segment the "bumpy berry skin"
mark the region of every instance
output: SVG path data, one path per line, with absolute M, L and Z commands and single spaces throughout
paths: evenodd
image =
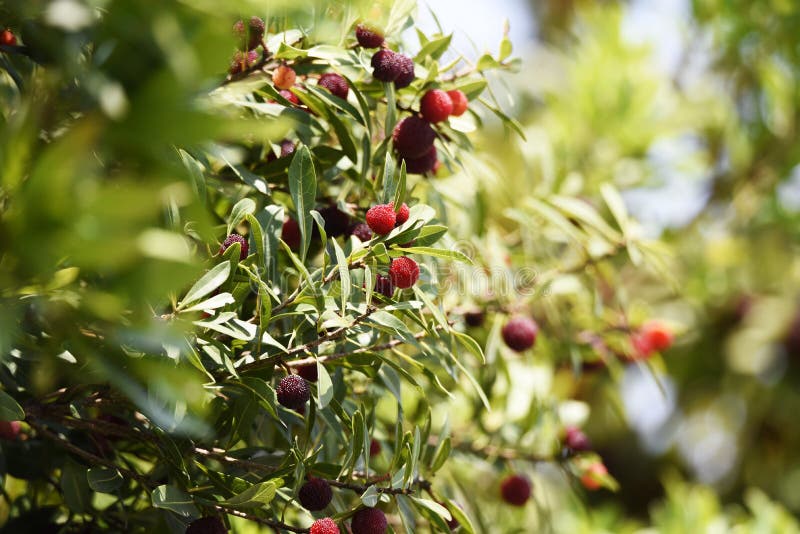
M 13 46 L 17 44 L 17 40 L 15 35 L 9 30 L 5 28 L 0 34 L 0 45 L 9 46 Z
M 564 443 L 567 448 L 575 452 L 579 452 L 591 450 L 592 446 L 590 441 L 586 434 L 576 427 L 567 427 Z
M 196 520 L 189 524 L 184 534 L 225 534 L 228 532 L 224 525 L 223 521 L 218 517 L 205 517 Z
M 370 442 L 370 456 L 375 456 L 380 454 L 382 450 L 382 446 L 380 442 L 373 438 L 372 438 Z
M 362 23 L 357 25 L 355 32 L 357 41 L 358 41 L 359 45 L 365 48 L 378 48 L 384 43 L 384 36 L 383 32 L 373 26 Z
M 281 96 L 290 102 L 295 105 L 299 105 L 300 101 L 296 94 L 288 90 L 280 90 L 279 93 Z
M 375 508 L 363 508 L 354 515 L 352 520 L 351 527 L 353 534 L 385 534 L 387 527 L 387 522 L 385 514 L 379 509 Z
M 219 253 L 222 254 L 234 243 L 239 243 L 241 247 L 240 254 L 240 260 L 244 260 L 247 256 L 249 251 L 249 245 L 247 239 L 240 235 L 236 234 L 231 234 L 226 237 L 221 246 Z
M 501 331 L 503 339 L 508 347 L 517 352 L 522 352 L 530 348 L 534 345 L 538 332 L 538 325 L 530 318 L 520 316 L 512 318 L 508 321 Z
M 248 25 L 249 34 L 248 45 L 248 50 L 252 50 L 258 47 L 264 37 L 265 29 L 265 24 L 263 20 L 256 16 L 250 18 Z
M 288 375 L 281 380 L 276 390 L 278 403 L 286 407 L 292 409 L 296 409 L 303 408 L 305 404 L 310 398 L 310 390 L 306 380 L 297 375 Z
M 425 93 L 420 102 L 420 111 L 424 119 L 432 123 L 440 122 L 445 120 L 452 114 L 453 108 L 453 103 L 448 93 L 439 89 L 433 89 Z
M 275 70 L 272 77 L 273 83 L 277 88 L 287 90 L 293 86 L 296 80 L 296 74 L 293 68 L 286 65 L 280 65 Z
M 346 101 L 349 91 L 349 85 L 345 78 L 337 73 L 325 73 L 320 78 L 318 84 L 319 86 L 327 89 L 334 95 Z
M 582 484 L 587 490 L 594 491 L 599 489 L 603 486 L 599 479 L 608 473 L 606 466 L 599 462 L 590 465 L 583 474 L 580 479 Z
M 331 487 L 327 481 L 317 478 L 312 478 L 302 486 L 298 493 L 298 498 L 303 507 L 310 511 L 319 511 L 324 509 L 331 502 L 333 495 Z
M 451 99 L 453 107 L 451 114 L 453 116 L 460 116 L 467 110 L 468 106 L 468 100 L 466 96 L 462 91 L 458 90 L 451 90 L 446 92 Z
M 318 210 L 324 221 L 326 234 L 330 237 L 338 237 L 346 234 L 350 228 L 350 217 L 345 213 L 341 211 L 335 206 L 329 206 Z M 317 232 L 317 226 L 314 225 L 315 235 Z
M 310 382 L 316 383 L 318 380 L 318 369 L 316 363 L 309 363 L 296 368 L 298 375 Z
M 406 165 L 406 172 L 409 174 L 425 174 L 430 172 L 434 172 L 437 165 L 439 163 L 437 153 L 435 146 L 431 146 L 429 150 L 422 156 L 417 158 L 402 158 Z
M 369 226 L 364 223 L 359 223 L 352 229 L 351 234 L 356 237 L 362 242 L 366 242 L 372 239 L 373 233 Z
M 369 227 L 375 234 L 382 235 L 389 234 L 395 226 L 396 218 L 396 214 L 392 204 L 380 204 L 372 207 L 366 212 L 366 221 Z
M 17 439 L 19 435 L 21 426 L 19 421 L 0 421 L 0 439 L 5 440 L 12 441 Z
M 400 156 L 404 158 L 420 158 L 430 151 L 433 145 L 436 136 L 435 132 L 428 122 L 416 116 L 411 116 L 403 119 L 395 126 L 392 135 L 394 146 Z
M 284 222 L 282 227 L 281 238 L 292 250 L 298 249 L 301 243 L 301 239 L 300 228 L 298 222 L 292 218 L 288 218 Z
M 520 475 L 513 474 L 506 477 L 501 483 L 500 489 L 502 498 L 505 502 L 514 506 L 522 506 L 527 502 L 530 497 L 532 489 L 532 484 L 528 478 Z
M 327 517 L 318 520 L 313 523 L 310 528 L 309 533 L 312 534 L 340 534 L 340 530 L 332 519 Z
M 412 58 L 403 54 L 396 54 L 395 62 L 396 62 L 397 75 L 394 80 L 395 86 L 398 89 L 404 88 L 410 85 L 415 78 L 414 63 Z
M 464 313 L 464 318 L 467 325 L 474 328 L 482 326 L 485 320 L 485 314 L 484 310 L 479 308 L 474 309 Z
M 403 224 L 408 220 L 410 213 L 409 206 L 405 203 L 403 203 L 400 208 L 396 212 L 396 217 L 395 226 L 399 226 Z
M 419 266 L 415 260 L 405 256 L 393 259 L 389 272 L 392 283 L 399 288 L 404 289 L 409 288 L 415 284 L 419 277 L 420 271 Z
M 397 78 L 400 73 L 396 53 L 387 49 L 381 49 L 374 54 L 371 59 L 371 65 L 373 69 L 373 77 L 379 81 L 388 82 L 392 82 Z
M 374 290 L 385 297 L 390 298 L 393 296 L 394 290 L 394 285 L 389 277 L 378 274 L 376 276 L 376 280 Z

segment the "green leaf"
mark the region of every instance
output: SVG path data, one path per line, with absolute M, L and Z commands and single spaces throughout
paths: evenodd
M 410 498 L 416 503 L 430 510 L 446 520 L 449 521 L 452 517 L 448 509 L 440 504 L 430 500 L 411 496 Z
M 363 493 L 360 498 L 362 503 L 366 506 L 371 508 L 376 506 L 379 498 L 379 493 L 375 485 L 371 485 Z
M 228 278 L 230 274 L 231 266 L 230 261 L 224 261 L 212 268 L 192 286 L 182 301 L 178 304 L 177 309 L 180 310 L 185 306 L 194 302 L 207 295 L 222 285 Z
M 394 248 L 407 254 L 420 254 L 420 255 L 437 257 L 457 261 L 471 265 L 473 264 L 472 260 L 462 252 L 455 250 L 442 249 L 430 247 L 422 247 L 415 246 L 406 248 L 398 247 Z
M 335 251 L 341 287 L 341 297 L 342 315 L 346 314 L 346 309 L 351 290 L 351 282 L 348 263 L 347 259 L 343 251 L 337 241 L 334 238 L 331 242 Z
M 485 356 L 481 347 L 477 341 L 467 334 L 453 330 L 452 332 L 458 342 L 479 359 L 483 365 L 486 363 Z
M 397 185 L 395 181 L 395 173 L 396 167 L 393 155 L 389 152 L 387 152 L 385 157 L 384 166 L 382 177 L 382 183 L 383 189 L 382 202 L 387 203 L 393 198 Z
M 406 193 L 406 184 L 407 180 L 406 171 L 406 164 L 404 159 L 400 164 L 399 176 L 397 182 L 396 189 L 393 195 L 393 203 L 395 210 L 399 209 L 405 199 Z
M 67 460 L 62 468 L 61 474 L 60 485 L 63 492 L 64 502 L 70 510 L 76 513 L 88 512 L 91 508 L 91 492 L 86 475 L 86 468 L 71 460 Z
M 505 35 L 500 44 L 499 54 L 497 59 L 501 62 L 508 58 L 512 54 L 513 48 L 511 40 Z
M 88 484 L 92 490 L 102 493 L 113 493 L 121 486 L 124 481 L 123 477 L 117 469 L 113 469 L 102 467 L 97 467 L 87 470 L 87 476 Z
M 178 149 L 179 154 L 184 165 L 189 172 L 192 182 L 192 187 L 196 195 L 204 205 L 206 202 L 206 182 L 202 166 L 199 162 L 183 149 Z
M 444 499 L 451 514 L 458 522 L 465 534 L 475 534 L 475 529 L 470 519 L 457 504 L 457 503 L 446 497 Z
M 275 479 L 255 484 L 246 490 L 235 496 L 221 503 L 236 508 L 245 508 L 262 506 L 270 504 L 277 493 L 277 489 L 283 485 L 283 479 Z
M 300 220 L 301 241 L 300 260 L 305 261 L 312 234 L 312 219 L 309 211 L 313 209 L 316 195 L 316 176 L 312 159 L 311 153 L 307 146 L 302 146 L 295 154 L 289 167 L 289 181 L 290 193 Z
M 481 56 L 477 61 L 476 68 L 478 71 L 482 71 L 494 69 L 501 67 L 500 63 L 493 57 L 487 53 Z
M 448 34 L 448 35 L 432 40 L 423 45 L 419 52 L 415 57 L 415 61 L 420 63 L 429 56 L 435 59 L 439 59 L 444 52 L 448 49 L 452 38 L 452 34 Z
M 2 390 L 0 390 L 0 421 L 19 421 L 25 419 L 25 413 L 22 407 L 17 403 L 15 399 Z
M 231 214 L 229 218 L 227 229 L 227 233 L 231 234 L 234 228 L 249 214 L 253 214 L 256 209 L 256 204 L 251 198 L 244 198 L 235 204 L 231 211 Z
M 210 310 L 217 309 L 229 304 L 232 304 L 236 301 L 231 293 L 225 292 L 213 296 L 203 301 L 181 310 L 183 312 L 187 312 L 201 310 Z
M 441 441 L 438 446 L 430 467 L 431 471 L 435 473 L 437 471 L 442 467 L 448 459 L 452 450 L 451 439 L 448 437 Z
M 623 234 L 627 234 L 628 224 L 628 213 L 624 201 L 616 188 L 611 183 L 603 183 L 600 188 L 601 193 L 605 201 Z
M 325 366 L 319 361 L 316 362 L 318 378 L 317 384 L 318 404 L 319 409 L 325 409 L 333 398 L 334 390 L 332 380 Z
M 151 494 L 151 499 L 154 507 L 169 510 L 184 517 L 198 517 L 200 514 L 191 497 L 177 487 L 166 485 L 161 485 L 154 489 Z
M 456 84 L 456 88 L 465 93 L 466 97 L 470 100 L 476 99 L 484 90 L 487 87 L 488 83 L 485 79 L 481 78 L 480 79 L 461 82 Z
M 358 163 L 358 154 L 354 138 L 352 133 L 346 124 L 339 117 L 336 112 L 329 108 L 328 111 L 328 119 L 333 127 L 343 151 L 348 158 L 354 165 Z

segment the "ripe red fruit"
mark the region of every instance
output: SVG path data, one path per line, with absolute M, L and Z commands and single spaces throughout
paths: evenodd
M 369 226 L 364 223 L 359 223 L 352 228 L 351 235 L 357 237 L 361 242 L 366 242 L 372 239 L 373 233 Z
M 335 206 L 329 206 L 322 209 L 318 210 L 324 221 L 326 234 L 330 237 L 336 237 L 341 236 L 347 233 L 350 227 L 350 217 L 345 213 L 341 211 Z M 316 224 L 314 227 L 315 234 L 318 232 Z
M 420 102 L 420 111 L 424 119 L 432 123 L 436 123 L 446 120 L 453 110 L 453 103 L 448 93 L 439 89 L 433 89 L 425 93 Z
M 439 162 L 437 156 L 437 151 L 435 146 L 431 146 L 429 150 L 422 156 L 418 158 L 402 158 L 406 165 L 406 172 L 409 174 L 425 174 L 429 172 L 434 172 Z
M 0 421 L 0 439 L 12 441 L 17 439 L 19 435 L 21 426 L 19 421 Z
M 298 249 L 301 243 L 301 239 L 300 228 L 298 222 L 292 218 L 288 218 L 284 222 L 282 227 L 281 238 L 292 250 Z
M 298 105 L 300 104 L 300 101 L 296 94 L 288 90 L 284 89 L 279 91 L 279 94 L 284 98 L 293 104 Z
M 325 73 L 320 78 L 318 82 L 319 86 L 329 90 L 334 95 L 345 100 L 347 99 L 349 88 L 349 84 L 342 76 L 337 73 Z
M 248 45 L 248 50 L 252 50 L 259 46 L 264 36 L 265 30 L 265 24 L 263 20 L 256 16 L 250 18 L 248 25 L 249 34 Z
M 396 220 L 395 225 L 400 226 L 408 220 L 410 212 L 409 208 L 406 203 L 403 203 L 400 208 L 396 212 Z
M 310 390 L 306 380 L 297 375 L 288 375 L 281 380 L 276 390 L 278 403 L 286 407 L 292 409 L 298 409 L 303 407 L 310 398 Z
M 380 442 L 373 438 L 372 438 L 370 442 L 370 456 L 375 456 L 381 453 L 382 449 L 382 446 Z
M 394 291 L 394 285 L 389 277 L 378 274 L 376 276 L 376 280 L 374 290 L 380 294 L 388 298 L 392 298 Z
M 315 478 L 310 478 L 300 489 L 298 493 L 298 498 L 303 507 L 310 511 L 318 511 L 324 509 L 332 501 L 333 493 L 330 484 L 323 479 Z
M 591 450 L 591 443 L 588 437 L 579 429 L 575 427 L 567 427 L 564 443 L 571 450 L 577 452 Z
M 382 31 L 375 27 L 367 24 L 362 23 L 357 25 L 355 33 L 359 45 L 365 48 L 376 48 L 381 46 L 384 41 L 384 35 Z
M 385 514 L 380 509 L 374 508 L 362 508 L 354 514 L 351 524 L 352 534 L 385 534 L 388 525 Z
M 413 58 L 403 54 L 396 54 L 395 61 L 397 75 L 394 80 L 395 86 L 398 89 L 406 87 L 412 83 L 415 77 Z
M 501 332 L 504 340 L 508 347 L 517 352 L 522 352 L 528 349 L 534 345 L 538 331 L 538 326 L 531 318 L 519 316 L 509 320 L 503 328 Z
M 602 487 L 602 483 L 601 479 L 608 473 L 606 466 L 599 462 L 597 462 L 588 466 L 580 478 L 582 484 L 587 490 L 594 491 Z
M 392 204 L 379 204 L 370 208 L 366 214 L 366 222 L 371 230 L 378 235 L 385 235 L 390 233 L 395 226 L 396 218 L 396 214 Z
M 12 46 L 16 45 L 17 41 L 16 37 L 10 30 L 6 29 L 0 33 L 0 45 L 8 46 Z
M 206 517 L 195 520 L 190 523 L 185 532 L 185 534 L 225 534 L 228 532 L 222 520 L 218 517 Z
M 500 489 L 503 500 L 507 503 L 516 506 L 522 506 L 527 502 L 530 497 L 532 489 L 532 485 L 529 479 L 521 475 L 513 474 L 507 476 L 501 483 Z
M 272 78 L 274 85 L 280 89 L 285 89 L 287 90 L 293 86 L 296 80 L 296 73 L 292 68 L 286 65 L 279 65 L 273 73 Z
M 631 335 L 631 339 L 634 349 L 633 360 L 639 360 L 646 359 L 651 356 L 654 352 L 659 352 L 667 349 L 672 345 L 674 338 L 672 331 L 661 321 L 647 321 L 638 331 Z
M 297 372 L 299 376 L 300 376 L 309 382 L 314 382 L 315 384 L 318 380 L 318 369 L 316 363 L 310 363 L 296 367 Z
M 253 50 L 252 51 L 246 52 L 237 51 L 234 55 L 228 72 L 232 75 L 240 73 L 254 66 L 259 60 L 259 53 Z
M 401 157 L 408 158 L 419 158 L 427 154 L 432 147 L 436 136 L 435 132 L 428 122 L 416 116 L 411 116 L 403 119 L 394 128 L 392 136 L 395 148 Z
M 235 243 L 239 243 L 241 247 L 240 254 L 240 260 L 243 260 L 247 257 L 249 249 L 249 245 L 247 239 L 240 235 L 236 234 L 231 234 L 226 237 L 221 246 L 219 253 L 222 254 L 232 245 Z
M 396 286 L 402 289 L 410 288 L 419 279 L 420 270 L 416 261 L 406 256 L 393 259 L 389 272 L 392 283 Z
M 388 82 L 393 82 L 398 76 L 400 72 L 397 58 L 398 54 L 388 49 L 381 49 L 374 54 L 371 59 L 371 65 L 373 69 L 373 77 L 379 81 Z
M 327 517 L 318 520 L 313 523 L 310 528 L 309 533 L 312 534 L 340 534 L 340 530 L 332 519 Z
M 446 92 L 451 100 L 453 107 L 451 114 L 453 116 L 460 116 L 467 110 L 468 106 L 468 100 L 466 96 L 462 91 L 458 90 L 451 90 Z

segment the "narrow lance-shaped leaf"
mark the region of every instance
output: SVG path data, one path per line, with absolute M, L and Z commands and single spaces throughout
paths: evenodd
M 316 176 L 310 150 L 306 146 L 302 146 L 295 154 L 289 167 L 289 183 L 290 193 L 298 215 L 301 237 L 300 259 L 304 262 L 309 247 L 312 231 L 312 218 L 309 211 L 314 208 L 316 192 Z
M 214 267 L 198 280 L 187 293 L 183 300 L 178 304 L 177 309 L 180 310 L 192 303 L 209 294 L 223 284 L 228 278 L 230 273 L 231 265 L 229 261 L 224 261 Z

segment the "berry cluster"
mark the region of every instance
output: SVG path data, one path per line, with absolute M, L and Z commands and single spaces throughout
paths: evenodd
M 384 512 L 377 508 L 362 508 L 354 514 L 351 524 L 351 529 L 353 534 L 381 534 L 385 533 L 388 526 L 387 520 Z
M 226 237 L 221 246 L 219 253 L 224 254 L 227 249 L 235 243 L 239 243 L 241 248 L 240 251 L 240 260 L 244 260 L 248 255 L 249 250 L 249 246 L 248 242 L 246 238 L 240 235 L 236 234 L 231 234 Z
M 267 51 L 264 42 L 264 36 L 266 28 L 265 22 L 260 17 L 252 16 L 246 24 L 243 20 L 238 20 L 233 27 L 233 32 L 238 41 L 238 49 L 234 55 L 229 71 L 231 75 L 238 74 L 254 67 L 259 61 L 261 56 L 256 49 L 262 45 L 265 55 Z
M 303 408 L 305 404 L 310 398 L 310 390 L 308 384 L 305 379 L 297 375 L 288 375 L 281 380 L 276 390 L 277 399 L 280 404 L 288 408 L 296 410 Z
M 319 511 L 324 509 L 331 501 L 333 497 L 333 493 L 330 484 L 326 481 L 322 479 L 309 477 L 309 481 L 304 484 L 300 489 L 298 493 L 298 498 L 303 507 L 310 511 Z

